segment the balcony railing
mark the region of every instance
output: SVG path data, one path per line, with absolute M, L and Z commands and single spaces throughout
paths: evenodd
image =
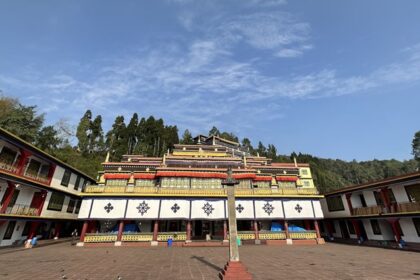
M 395 212 L 400 212 L 398 213 L 405 212 L 420 212 L 420 202 L 408 202 L 406 203 L 400 203 L 395 205 L 395 207 L 392 207 Z
M 30 172 L 26 172 L 23 176 L 42 183 L 47 184 L 49 183 L 49 178 L 41 175 L 35 174 L 31 174 Z M 6 171 L 10 173 L 17 174 L 18 169 L 16 165 L 13 165 L 3 162 L 0 161 L 0 169 Z
M 313 239 L 317 238 L 316 232 L 314 231 L 298 231 L 294 232 L 289 232 L 289 235 L 291 239 Z
M 0 161 L 0 169 L 10 172 L 15 173 L 17 172 L 17 166 L 15 165 L 9 164 L 5 162 Z
M 45 183 L 48 183 L 49 181 L 48 177 L 43 176 L 36 174 L 32 174 L 28 172 L 27 171 L 24 175 L 24 176 L 32 179 L 38 181 Z
M 145 187 L 125 186 L 121 187 L 99 186 L 88 186 L 84 189 L 86 193 L 130 193 L 145 194 L 168 195 L 179 195 L 216 196 L 227 196 L 227 190 L 223 188 L 217 189 L 212 189 L 176 188 Z M 287 188 L 265 189 L 260 189 L 257 188 L 253 189 L 236 189 L 234 193 L 238 196 L 255 196 L 278 195 L 316 195 L 320 193 L 314 188 Z
M 85 236 L 84 242 L 89 243 L 106 243 L 113 242 L 117 241 L 117 233 L 90 233 Z M 122 233 L 122 242 L 149 242 L 153 240 L 153 233 L 149 232 L 141 233 L 128 233 Z M 158 234 L 157 240 L 162 242 L 167 241 L 171 236 L 174 241 L 184 241 L 187 239 L 186 232 L 162 232 Z
M 33 208 L 28 205 L 16 204 L 15 205 L 6 209 L 5 214 L 20 215 L 35 216 L 39 216 L 38 210 L 37 208 Z
M 357 216 L 372 215 L 378 215 L 383 213 L 383 207 L 381 206 L 371 206 L 367 207 L 353 208 L 353 215 Z

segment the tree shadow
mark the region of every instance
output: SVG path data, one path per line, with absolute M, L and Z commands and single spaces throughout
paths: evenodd
M 221 271 L 222 269 L 222 268 L 212 263 L 211 263 L 204 258 L 204 257 L 193 256 L 190 258 L 195 259 L 201 262 L 217 271 Z

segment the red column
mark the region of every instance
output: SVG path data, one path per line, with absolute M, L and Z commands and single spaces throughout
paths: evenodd
M 284 224 L 286 239 L 290 239 L 289 231 L 288 226 L 288 221 L 286 220 L 284 220 Z
M 228 231 L 227 220 L 224 220 L 223 229 L 223 238 L 224 240 L 228 240 Z
M 55 227 L 55 234 L 54 238 L 58 238 L 60 236 L 60 232 L 62 227 L 62 224 L 60 222 L 56 222 Z
M 360 240 L 361 236 L 361 232 L 360 225 L 358 221 L 359 220 L 351 220 L 353 226 L 358 239 Z
M 186 239 L 187 241 L 191 241 L 191 237 L 192 225 L 190 220 L 188 220 L 186 226 L 186 232 L 187 236 Z
M 5 213 L 8 207 L 13 196 L 14 192 L 16 188 L 16 185 L 13 183 L 9 181 L 7 181 L 8 187 L 6 190 L 5 195 L 4 193 L 3 203 L 0 210 L 0 213 Z
M 309 220 L 304 220 L 305 229 L 307 230 L 311 230 L 311 225 Z
M 29 231 L 28 235 L 28 239 L 32 239 L 35 235 L 36 236 L 37 229 L 39 225 L 39 222 L 31 222 L 30 230 Z
M 317 238 L 320 239 L 321 237 L 320 231 L 319 228 L 318 221 L 316 220 L 314 220 L 314 225 L 316 233 Z
M 353 215 L 353 208 L 351 200 L 351 193 L 346 193 L 345 195 L 347 202 L 349 210 L 351 215 Z
M 259 236 L 258 223 L 255 219 L 253 222 L 253 227 L 255 236 L 255 240 L 259 240 Z
M 42 194 L 41 195 L 42 199 L 40 204 L 39 205 L 38 210 L 37 208 L 38 215 L 41 215 L 42 210 L 45 202 L 46 200 L 47 195 L 47 191 L 41 191 Z
M 48 185 L 51 185 L 51 182 L 56 168 L 56 164 L 51 163 L 50 166 L 48 174 Z
M 388 214 L 390 211 L 390 203 L 388 194 L 388 190 L 387 188 L 383 188 L 380 190 L 380 194 L 383 201 L 384 205 L 387 210 Z
M 154 223 L 153 234 L 153 241 L 157 241 L 158 237 L 158 235 L 159 221 L 157 220 L 156 219 Z
M 19 161 L 17 165 L 17 168 L 16 173 L 20 175 L 23 175 L 25 168 L 29 158 L 32 154 L 28 151 L 24 150 L 21 150 L 21 155 Z
M 88 227 L 88 223 L 89 225 L 88 221 L 84 221 L 82 229 L 80 236 L 80 242 L 84 242 L 85 237 Z
M 124 222 L 122 219 L 119 224 L 119 227 L 117 237 L 117 241 L 121 241 L 122 240 L 122 236 L 124 228 Z
M 395 240 L 398 244 L 399 243 L 401 239 L 400 228 L 398 223 L 399 223 L 398 219 L 387 220 L 391 224 L 394 235 Z

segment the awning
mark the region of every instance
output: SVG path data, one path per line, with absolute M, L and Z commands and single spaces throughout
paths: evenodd
M 128 174 L 124 173 L 125 174 L 105 174 L 104 177 L 106 179 L 130 179 L 131 175 L 132 174 Z

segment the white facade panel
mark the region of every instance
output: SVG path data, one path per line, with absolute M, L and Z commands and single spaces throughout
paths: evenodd
M 311 200 L 285 200 L 283 203 L 284 206 L 285 216 L 286 219 L 301 219 L 314 218 L 314 209 L 312 206 Z
M 324 218 L 324 217 L 320 201 L 318 200 L 313 200 L 312 202 L 314 209 L 315 214 L 315 218 L 320 219 Z
M 159 210 L 160 200 L 158 199 L 129 199 L 128 202 L 127 210 L 126 214 L 126 218 L 137 219 L 157 219 L 159 214 Z
M 255 215 L 256 219 L 283 219 L 284 217 L 282 202 L 281 200 L 260 199 L 262 200 L 255 200 Z
M 83 199 L 81 205 L 81 209 L 80 207 L 78 218 L 81 219 L 88 218 L 89 216 L 90 209 L 92 204 L 92 199 Z
M 124 218 L 126 205 L 127 202 L 126 199 L 95 199 L 93 202 L 90 218 L 109 219 L 115 219 Z
M 199 200 L 192 200 L 191 215 L 191 219 L 217 220 L 224 219 L 226 218 L 225 209 L 225 201 L 223 200 L 210 200 L 201 199 Z
M 236 218 L 239 219 L 249 219 L 253 220 L 255 218 L 254 215 L 254 204 L 253 200 L 236 200 L 235 202 L 236 214 Z M 227 210 L 227 202 L 226 205 L 226 213 L 228 213 Z
M 160 214 L 160 219 L 189 219 L 190 213 L 190 200 L 182 199 L 165 199 L 161 201 Z

